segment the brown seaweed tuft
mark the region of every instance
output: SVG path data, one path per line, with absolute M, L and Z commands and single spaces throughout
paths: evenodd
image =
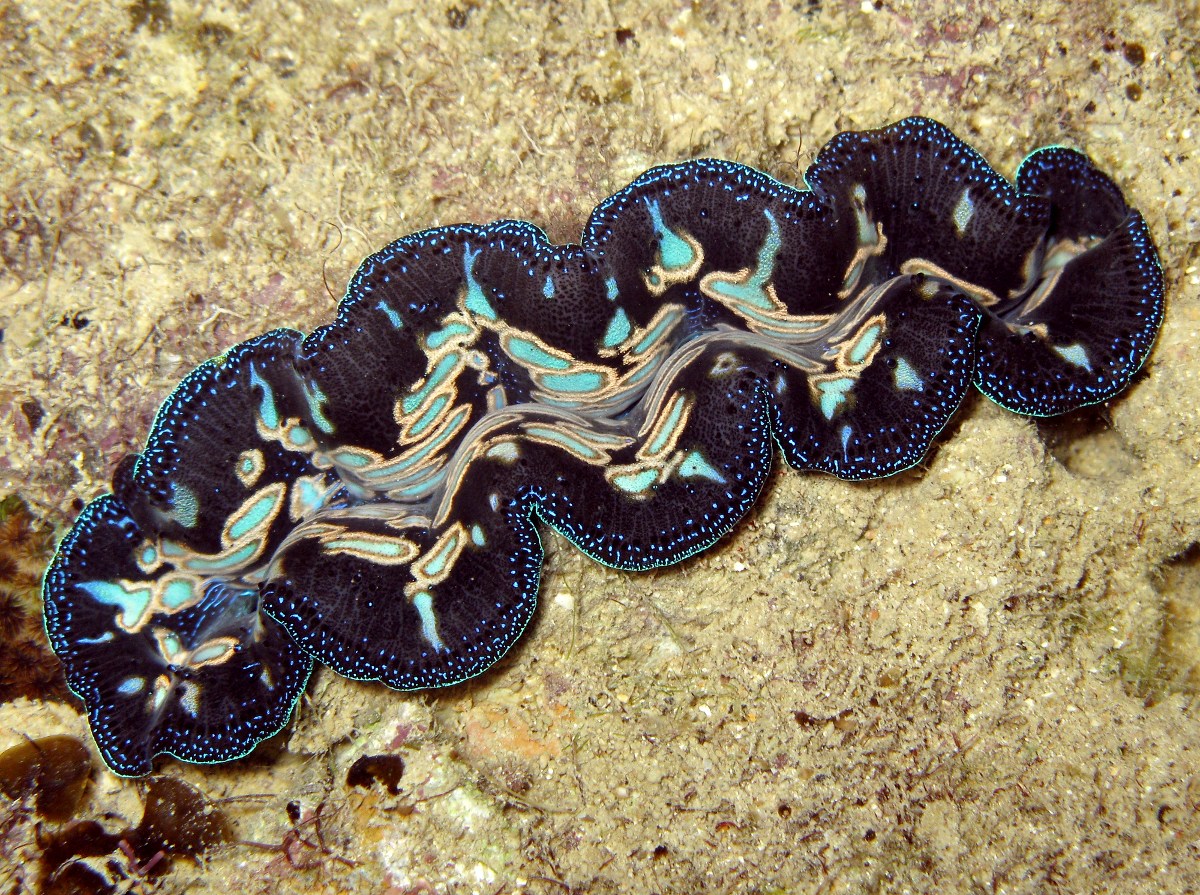
M 75 702 L 66 685 L 61 665 L 50 649 L 41 620 L 40 575 L 52 552 L 53 536 L 50 530 L 37 524 L 25 504 L 17 497 L 11 496 L 0 501 L 0 704 L 22 697 L 44 701 Z
M 31 801 L 36 811 L 46 820 L 63 822 L 73 817 L 82 802 L 93 771 L 91 753 L 79 739 L 64 734 L 24 742 L 0 753 L 0 792 L 14 801 Z

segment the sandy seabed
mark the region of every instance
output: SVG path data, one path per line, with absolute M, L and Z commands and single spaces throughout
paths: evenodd
M 1107 407 L 1040 424 L 971 397 L 921 468 L 882 482 L 855 484 L 779 470 L 751 518 L 711 551 L 676 568 L 635 576 L 598 567 L 549 532 L 540 615 L 517 648 L 479 681 L 421 696 L 317 674 L 290 728 L 253 758 L 212 769 L 162 761 L 160 772 L 188 780 L 230 818 L 240 840 L 146 881 L 116 855 L 113 872 L 153 892 L 303 891 L 424 892 L 1186 892 L 1200 889 L 1200 378 L 1199 40 L 1197 2 L 1010 3 L 946 2 L 545 3 L 122 2 L 69 13 L 50 0 L 0 0 L 0 412 L 4 418 L 0 494 L 19 494 L 43 523 L 64 531 L 81 501 L 101 493 L 118 458 L 138 448 L 158 404 L 187 370 L 235 342 L 279 325 L 309 330 L 332 317 L 337 296 L 360 259 L 397 236 L 433 225 L 518 216 L 539 223 L 559 242 L 574 239 L 592 206 L 651 165 L 707 155 L 742 161 L 792 184 L 830 136 L 920 113 L 942 120 L 1010 177 L 1027 150 L 1054 142 L 1086 150 L 1146 216 L 1162 256 L 1170 303 L 1156 350 L 1130 390 Z M 72 706 L 19 701 L 0 707 L 0 743 L 87 728 Z M 38 851 L 30 819 L 8 808 L 0 886 L 32 886 Z M 139 816 L 140 787 L 98 769 L 81 817 Z M 347 769 L 361 754 L 399 752 L 407 765 L 398 793 L 347 786 Z

